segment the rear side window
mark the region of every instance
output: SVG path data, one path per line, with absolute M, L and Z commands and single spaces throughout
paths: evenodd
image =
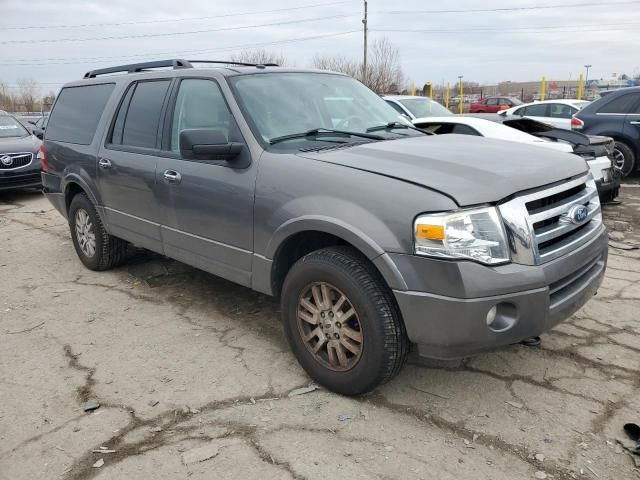
M 548 115 L 547 111 L 548 105 L 540 103 L 542 104 L 536 104 L 525 107 L 525 109 L 519 114 L 526 116 L 530 116 L 547 117 Z
M 127 146 L 147 148 L 156 148 L 162 108 L 169 85 L 169 80 L 139 82 L 128 90 L 120 107 L 115 121 L 111 139 L 112 144 Z
M 616 113 L 623 114 L 630 113 L 632 109 L 640 99 L 640 93 L 629 93 L 615 98 L 599 109 L 598 113 Z
M 99 122 L 108 100 L 116 84 L 107 84 L 91 85 L 76 87 L 68 87 L 61 90 L 47 126 L 47 140 L 51 140 L 84 145 L 90 145 L 93 139 Z

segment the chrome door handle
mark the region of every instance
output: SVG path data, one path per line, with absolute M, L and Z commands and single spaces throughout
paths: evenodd
M 633 125 L 640 125 L 640 121 L 630 121 L 630 124 Z
M 112 165 L 110 160 L 105 158 L 101 158 L 98 162 L 99 167 L 105 169 L 110 168 Z
M 166 170 L 163 175 L 164 178 L 167 183 L 177 184 L 180 183 L 181 179 L 181 174 L 173 170 Z

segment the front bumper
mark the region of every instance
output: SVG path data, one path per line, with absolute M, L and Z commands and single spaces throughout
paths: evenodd
M 4 191 L 31 188 L 38 188 L 42 186 L 40 172 L 39 170 L 21 170 L 19 169 L 14 171 L 9 170 L 7 171 L 0 171 L 0 191 Z
M 489 267 L 471 262 L 453 262 L 408 255 L 389 254 L 410 289 L 393 291 L 402 314 L 409 338 L 413 342 L 417 344 L 421 356 L 443 359 L 459 358 L 515 343 L 529 337 L 540 335 L 570 316 L 588 301 L 596 292 L 603 279 L 607 260 L 607 236 L 605 227 L 601 227 L 601 231 L 588 243 L 566 255 L 542 265 L 531 266 L 512 264 L 495 267 Z M 492 329 L 487 324 L 487 313 L 498 304 L 498 316 L 505 315 L 505 321 L 492 324 Z

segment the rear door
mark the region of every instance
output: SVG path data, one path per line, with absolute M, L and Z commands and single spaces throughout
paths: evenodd
M 632 147 L 636 156 L 636 167 L 637 169 L 640 162 L 639 156 L 640 154 L 640 93 L 635 93 L 635 103 L 632 102 L 629 112 L 625 117 L 624 130 L 623 132 L 625 136 L 629 138 L 633 144 Z
M 524 107 L 524 110 L 519 110 L 519 114 L 538 121 L 545 123 L 549 123 L 548 113 L 549 109 L 549 104 L 545 103 L 535 103 L 528 106 Z
M 166 255 L 240 284 L 249 286 L 251 279 L 251 267 L 253 244 L 253 210 L 256 174 L 256 162 L 251 162 L 250 153 L 246 145 L 238 158 L 228 162 L 223 160 L 197 160 L 183 159 L 180 153 L 179 138 L 181 130 L 204 128 L 217 130 L 223 133 L 229 141 L 245 143 L 217 81 L 207 78 L 182 78 L 174 91 L 164 133 L 164 157 L 158 161 L 155 187 L 162 206 L 162 235 L 164 251 Z
M 571 119 L 574 114 L 578 112 L 578 109 L 570 105 L 561 103 L 548 103 L 548 116 L 545 121 L 547 123 L 556 127 L 568 130 L 571 130 Z
M 107 221 L 112 234 L 138 245 L 158 252 L 162 251 L 159 208 L 154 189 L 157 158 L 160 148 L 162 121 L 171 82 L 171 79 L 154 79 L 135 82 L 129 86 L 114 117 L 105 142 L 101 147 L 98 157 L 98 182 Z
M 498 112 L 499 106 L 499 99 L 497 98 L 490 98 L 486 100 L 485 108 L 486 112 L 490 113 L 494 113 Z

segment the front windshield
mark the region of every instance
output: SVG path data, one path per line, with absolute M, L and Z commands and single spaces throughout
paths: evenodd
M 369 128 L 396 122 L 408 123 L 396 111 L 377 95 L 355 79 L 341 75 L 318 73 L 268 73 L 238 76 L 230 80 L 239 100 L 261 138 L 267 142 L 275 138 L 316 129 L 332 129 L 363 133 Z
M 404 106 L 417 118 L 439 116 L 453 115 L 450 111 L 440 104 L 426 97 L 418 97 L 414 98 L 400 99 L 399 102 Z
M 0 138 L 22 137 L 30 135 L 29 133 L 17 120 L 12 117 L 8 115 L 0 115 Z

